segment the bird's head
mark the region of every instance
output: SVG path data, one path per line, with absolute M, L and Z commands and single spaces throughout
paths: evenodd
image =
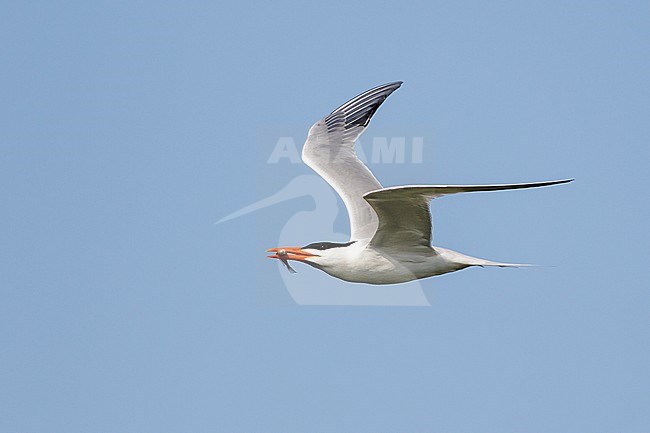
M 313 243 L 303 247 L 284 247 L 267 249 L 267 252 L 275 253 L 267 257 L 281 260 L 290 272 L 295 272 L 288 263 L 289 260 L 300 261 L 318 268 L 324 268 L 334 265 L 344 259 L 345 253 L 344 249 L 355 242 L 342 243 L 322 242 Z

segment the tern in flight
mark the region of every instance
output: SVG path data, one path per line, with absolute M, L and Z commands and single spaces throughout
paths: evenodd
M 339 107 L 311 127 L 302 151 L 302 160 L 334 188 L 344 202 L 349 216 L 351 232 L 350 241 L 345 243 L 323 242 L 311 243 L 303 247 L 269 248 L 270 258 L 280 259 L 291 272 L 295 272 L 289 264 L 289 260 L 300 261 L 321 270 L 334 277 L 350 282 L 374 284 L 394 284 L 449 273 L 473 266 L 521 267 L 529 265 L 496 262 L 468 256 L 451 250 L 431 245 L 432 227 L 429 200 L 451 194 L 530 188 L 566 183 L 574 179 L 556 180 L 530 183 L 477 185 L 413 185 L 384 188 L 370 171 L 358 158 L 354 149 L 355 142 L 365 130 L 375 112 L 391 93 L 400 87 L 403 82 L 394 82 L 373 88 L 357 96 Z

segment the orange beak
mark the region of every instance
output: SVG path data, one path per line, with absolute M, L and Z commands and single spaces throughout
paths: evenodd
M 272 248 L 267 250 L 267 252 L 272 252 L 277 254 L 267 256 L 270 258 L 286 260 L 290 260 L 303 261 L 310 257 L 318 257 L 318 255 L 306 252 L 299 247 L 284 247 L 280 248 Z

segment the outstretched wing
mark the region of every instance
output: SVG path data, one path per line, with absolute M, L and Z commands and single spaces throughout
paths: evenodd
M 303 147 L 302 160 L 332 186 L 343 200 L 349 214 L 351 233 L 351 240 L 370 239 L 377 229 L 377 216 L 363 196 L 367 192 L 383 188 L 371 172 L 358 158 L 354 149 L 354 143 L 365 130 L 375 112 L 388 96 L 401 86 L 402 82 L 395 82 L 376 87 L 361 94 L 337 108 L 330 114 L 316 123 L 310 128 L 308 137 Z
M 421 247 L 430 247 L 432 237 L 431 218 L 429 207 L 429 200 L 446 195 L 467 192 L 492 191 L 531 188 L 566 183 L 574 179 L 567 179 L 532 183 L 483 185 L 429 186 L 401 186 L 382 189 L 365 194 L 364 198 L 377 213 L 379 221 L 378 228 L 370 243 L 372 246 L 405 249 L 415 249 Z

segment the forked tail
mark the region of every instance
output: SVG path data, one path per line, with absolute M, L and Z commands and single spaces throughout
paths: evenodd
M 521 267 L 535 267 L 540 265 L 529 264 L 515 263 L 507 263 L 497 262 L 480 259 L 475 259 L 474 263 L 471 264 L 474 266 L 479 266 L 483 267 L 487 266 L 496 267 L 514 267 L 518 268 Z
M 493 267 L 535 267 L 540 265 L 517 263 L 511 263 L 497 262 L 474 257 L 468 256 L 461 253 L 436 246 L 434 248 L 438 254 L 444 257 L 445 260 L 462 265 L 469 266 L 477 266 L 484 267 L 488 266 Z

